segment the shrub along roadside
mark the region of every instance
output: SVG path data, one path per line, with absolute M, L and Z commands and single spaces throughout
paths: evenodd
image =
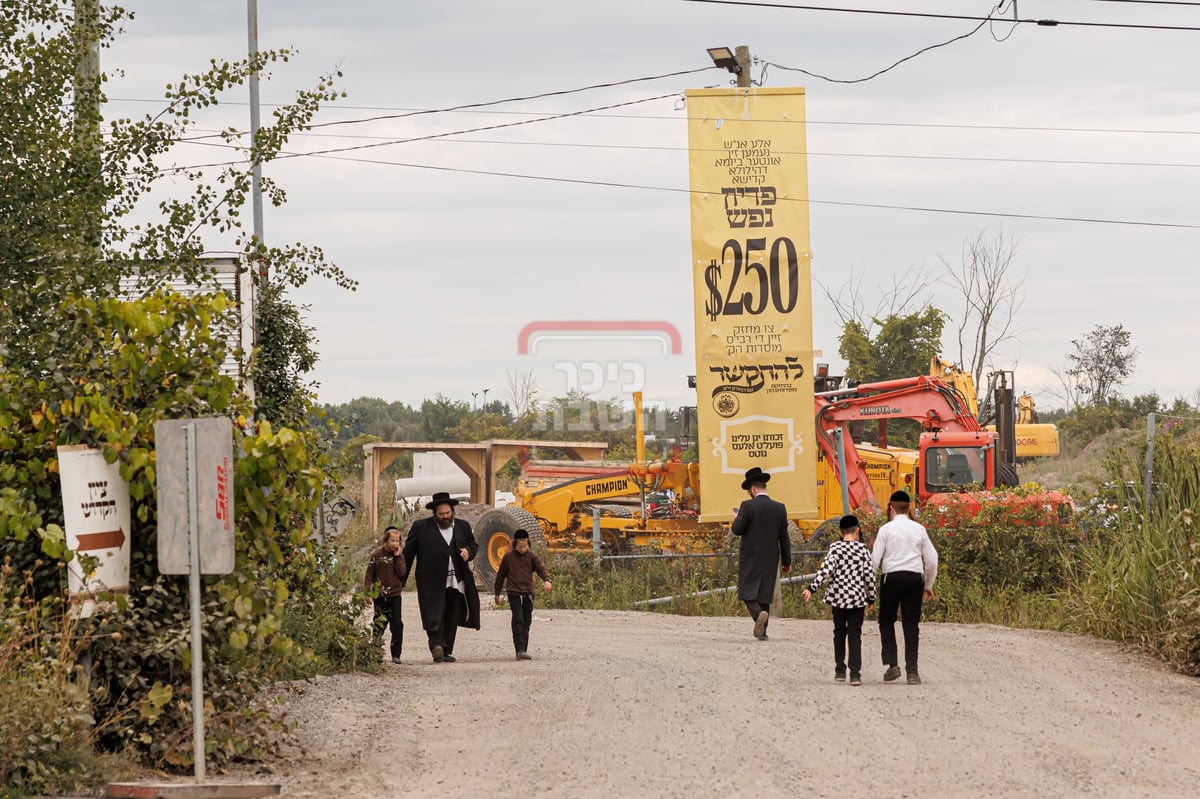
M 65 547 L 56 445 L 85 444 L 100 448 L 129 482 L 132 512 L 129 595 L 100 597 L 110 608 L 73 628 L 89 663 L 88 681 L 66 666 L 76 661 L 60 653 L 58 667 L 34 674 L 29 690 L 54 700 L 58 676 L 71 673 L 76 689 L 86 691 L 95 725 L 88 734 L 104 750 L 121 751 L 149 766 L 183 771 L 192 767 L 190 659 L 186 578 L 157 573 L 154 424 L 158 419 L 249 414 L 230 379 L 217 375 L 225 347 L 218 321 L 225 307 L 224 296 L 183 298 L 164 292 L 133 303 L 79 299 L 63 308 L 77 352 L 70 372 L 55 369 L 39 379 L 0 368 L 0 551 L 19 574 L 28 573 L 23 600 L 63 611 L 64 565 L 75 557 Z M 279 725 L 260 696 L 268 682 L 319 668 L 340 668 L 357 635 L 353 610 L 324 600 L 331 590 L 322 567 L 322 550 L 310 540 L 310 524 L 324 480 L 324 459 L 310 433 L 258 423 L 235 426 L 235 569 L 230 575 L 203 578 L 206 740 L 210 765 L 263 756 L 281 741 Z M 29 748 L 39 753 L 34 766 L 23 767 L 22 777 L 65 786 L 78 782 L 78 770 L 56 757 L 57 732 L 43 729 L 37 713 L 0 717 L 0 762 L 16 764 Z M 4 604 L 3 625 L 16 630 L 10 638 L 45 648 L 55 631 L 30 626 L 32 616 L 14 614 L 12 602 Z M 305 614 L 311 624 L 283 632 L 288 613 Z M 323 634 L 321 662 L 308 646 L 319 631 Z M 46 712 L 72 718 L 72 705 L 61 704 Z

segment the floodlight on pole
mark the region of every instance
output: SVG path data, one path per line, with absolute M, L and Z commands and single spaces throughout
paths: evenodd
M 735 55 L 731 49 L 727 47 L 707 48 L 708 54 L 716 67 L 725 69 L 734 74 L 740 74 L 742 70 L 740 65 Z

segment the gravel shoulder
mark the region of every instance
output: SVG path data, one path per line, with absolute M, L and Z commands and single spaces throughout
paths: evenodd
M 460 630 L 455 664 L 432 664 L 413 598 L 406 594 L 404 663 L 377 675 L 340 675 L 288 686 L 286 708 L 297 727 L 297 748 L 287 760 L 234 776 L 276 780 L 287 797 L 369 799 L 410 795 L 611 797 L 616 796 L 708 797 L 759 795 L 930 797 L 1195 797 L 1200 786 L 1200 681 L 1172 673 L 1156 662 L 1107 642 L 1065 634 L 970 625 L 922 624 L 922 686 L 881 682 L 877 628 L 869 620 L 864 631 L 864 686 L 833 683 L 831 622 L 773 619 L 767 642 L 753 640 L 749 618 L 700 618 L 651 613 L 535 610 L 529 661 L 514 661 L 507 610 L 484 610 L 482 631 Z

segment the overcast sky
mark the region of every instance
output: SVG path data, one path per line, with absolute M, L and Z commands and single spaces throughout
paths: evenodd
M 1200 340 L 1200 191 L 1200 32 L 992 23 L 968 38 L 932 49 L 865 83 L 834 83 L 779 68 L 792 66 L 840 80 L 861 79 L 927 47 L 969 32 L 978 22 L 652 0 L 533 2 L 529 0 L 259 0 L 260 47 L 298 50 L 262 87 L 263 104 L 281 103 L 335 69 L 347 98 L 323 110 L 319 123 L 486 102 L 704 68 L 707 47 L 748 45 L 757 60 L 753 77 L 769 87 L 806 87 L 814 280 L 836 290 L 852 273 L 862 277 L 868 305 L 900 274 L 959 260 L 964 241 L 987 229 L 1019 240 L 1016 274 L 1024 277 L 1025 301 L 1016 323 L 1020 332 L 991 365 L 1016 369 L 1016 383 L 1051 408 L 1070 343 L 1098 324 L 1127 326 L 1141 355 L 1125 392 L 1194 397 L 1200 384 L 1190 347 Z M 415 403 L 439 393 L 468 402 L 505 398 L 509 374 L 533 371 L 541 399 L 562 394 L 575 383 L 602 397 L 623 396 L 642 370 L 647 401 L 693 405 L 685 380 L 694 369 L 685 89 L 729 85 L 730 74 L 710 69 L 692 74 L 459 112 L 338 125 L 295 138 L 288 151 L 307 152 L 504 124 L 667 95 L 662 99 L 551 121 L 269 164 L 265 173 L 288 191 L 289 204 L 265 212 L 266 240 L 315 244 L 360 283 L 354 294 L 317 282 L 295 292 L 319 338 L 318 398 L 337 404 L 364 395 Z M 124 0 L 136 17 L 103 60 L 104 69 L 125 71 L 108 85 L 110 115 L 143 115 L 160 106 L 163 85 L 204 68 L 212 57 L 240 58 L 247 48 L 245 0 Z M 1200 27 L 1200 7 L 1086 0 L 1021 0 L 1021 18 Z M 990 6 L 967 0 L 832 0 L 826 5 L 982 16 Z M 837 317 L 814 286 L 814 345 L 838 372 Z M 201 127 L 248 126 L 247 96 L 241 90 L 204 118 Z M 566 319 L 632 323 L 597 342 L 570 336 L 552 324 Z M 173 153 L 178 165 L 224 160 L 222 151 L 190 144 Z M 635 334 L 633 322 L 681 332 L 679 353 L 662 333 Z M 951 290 L 939 285 L 931 299 L 948 312 L 960 310 Z M 537 322 L 544 333 L 521 353 L 520 331 Z

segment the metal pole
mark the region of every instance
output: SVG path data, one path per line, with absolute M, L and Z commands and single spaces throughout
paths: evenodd
M 843 430 L 840 426 L 833 430 L 832 434 L 837 443 L 837 459 L 842 502 L 843 506 L 843 514 L 850 514 L 852 511 L 850 504 L 848 486 L 848 479 L 846 469 L 845 452 L 842 439 L 843 437 Z
M 1150 509 L 1152 493 L 1152 476 L 1154 441 L 1156 422 L 1156 413 L 1150 412 L 1147 418 L 1147 448 L 1145 460 L 1143 518 L 1145 518 Z
M 722 588 L 712 589 L 703 591 L 639 601 L 633 603 L 634 606 L 643 606 L 652 607 L 669 603 L 684 598 L 697 598 L 723 594 L 738 590 L 736 585 Z M 815 578 L 816 572 L 808 574 L 784 578 L 780 584 L 793 584 L 810 581 Z
M 259 245 L 263 244 L 265 238 L 263 219 L 262 192 L 262 173 L 261 162 L 255 152 L 252 164 L 252 207 L 254 235 Z M 250 131 L 252 148 L 256 142 L 260 126 L 260 105 L 259 74 L 257 69 L 252 68 L 249 77 L 250 113 Z M 258 23 L 257 0 L 247 0 L 248 26 L 248 52 L 251 62 L 258 56 Z M 260 275 L 264 283 L 267 276 L 265 264 L 260 264 Z
M 185 426 L 187 455 L 189 539 L 189 580 L 191 631 L 192 693 L 194 733 L 194 770 L 196 783 L 205 783 L 205 742 L 203 686 L 203 659 L 201 625 L 200 582 L 200 550 L 198 538 L 199 524 L 199 497 L 196 440 L 196 427 L 194 423 Z
M 78 58 L 74 83 L 75 154 L 86 167 L 89 180 L 98 183 L 102 169 L 100 87 L 100 43 L 99 38 L 100 0 L 74 0 L 74 15 L 78 41 Z M 86 246 L 99 249 L 102 243 L 103 201 L 98 201 L 90 207 L 82 232 Z
M 599 508 L 593 508 L 593 522 L 592 535 L 593 553 L 599 559 L 601 549 L 600 522 L 601 512 Z

